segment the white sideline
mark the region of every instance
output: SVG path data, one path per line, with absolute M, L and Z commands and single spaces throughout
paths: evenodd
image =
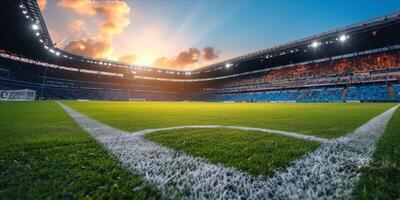
M 229 129 L 233 129 L 247 131 L 253 131 L 274 134 L 284 135 L 290 137 L 307 140 L 321 142 L 321 143 L 330 141 L 327 139 L 314 136 L 305 135 L 297 133 L 282 131 L 268 129 L 260 128 L 256 128 L 240 126 L 233 126 L 213 125 L 188 125 L 184 126 L 179 126 L 163 128 L 151 129 L 147 129 L 139 131 L 133 133 L 131 134 L 143 135 L 141 136 L 151 133 L 162 131 L 172 130 L 185 129 L 213 129 L 218 128 Z
M 144 176 L 146 180 L 156 185 L 165 196 L 172 197 L 179 197 L 183 199 L 237 199 L 241 198 L 250 199 L 315 199 L 322 198 L 326 199 L 349 198 L 353 187 L 358 178 L 359 173 L 358 168 L 368 165 L 377 141 L 383 133 L 388 122 L 398 106 L 392 108 L 371 120 L 353 132 L 343 137 L 323 143 L 320 148 L 306 155 L 301 159 L 295 162 L 283 172 L 278 172 L 269 178 L 261 177 L 254 177 L 234 169 L 211 163 L 205 160 L 187 155 L 142 139 L 144 134 L 148 133 L 151 129 L 137 132 L 132 134 L 107 126 L 76 111 L 63 104 L 59 103 L 63 108 L 84 130 L 90 134 L 111 153 L 117 157 L 125 167 L 140 175 Z

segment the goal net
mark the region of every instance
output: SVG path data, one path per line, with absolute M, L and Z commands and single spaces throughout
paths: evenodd
M 35 100 L 36 92 L 35 90 L 24 89 L 22 90 L 0 90 L 0 101 L 33 101 Z

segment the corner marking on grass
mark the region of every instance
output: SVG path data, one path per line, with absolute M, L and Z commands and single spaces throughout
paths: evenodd
M 84 130 L 90 134 L 106 149 L 120 160 L 122 164 L 133 172 L 143 176 L 150 182 L 156 185 L 161 191 L 163 195 L 171 197 L 179 197 L 185 199 L 230 199 L 242 197 L 248 199 L 313 199 L 324 198 L 329 199 L 349 197 L 359 174 L 358 168 L 368 165 L 375 147 L 376 142 L 383 133 L 386 126 L 397 106 L 376 117 L 346 136 L 323 143 L 321 147 L 297 161 L 283 172 L 278 172 L 269 178 L 263 177 L 255 177 L 240 171 L 211 163 L 205 160 L 178 152 L 170 148 L 164 147 L 143 139 L 144 134 L 149 133 L 151 129 L 140 131 L 135 134 L 128 133 L 103 124 L 76 111 L 63 104 L 59 103 L 64 109 Z

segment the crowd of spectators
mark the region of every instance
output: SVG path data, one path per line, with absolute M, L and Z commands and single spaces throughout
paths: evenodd
M 327 85 L 350 85 L 371 82 L 394 81 L 400 81 L 400 51 L 395 51 L 382 53 L 355 57 L 338 60 L 334 60 L 318 63 L 296 65 L 291 67 L 285 67 L 273 69 L 238 80 L 233 80 L 224 84 L 216 90 L 223 91 L 240 91 L 263 90 L 285 88 L 294 88 Z

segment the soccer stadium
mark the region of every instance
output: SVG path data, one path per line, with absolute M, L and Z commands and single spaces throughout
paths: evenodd
M 400 199 L 400 30 L 400 12 L 396 10 L 339 27 L 276 44 L 234 55 L 216 52 L 212 55 L 206 54 L 211 47 L 199 51 L 193 48 L 183 53 L 195 52 L 205 62 L 198 66 L 186 68 L 175 67 L 181 54 L 177 58 L 158 62 L 165 65 L 132 63 L 106 57 L 91 56 L 100 52 L 101 46 L 98 42 L 90 54 L 80 53 L 71 48 L 74 43 L 82 52 L 86 47 L 76 42 L 62 46 L 55 33 L 55 26 L 74 16 L 82 16 L 86 26 L 80 21 L 80 28 L 58 33 L 63 38 L 70 31 L 72 36 L 80 37 L 78 32 L 96 26 L 95 16 L 106 21 L 101 25 L 99 38 L 115 41 L 122 30 L 106 31 L 125 19 L 117 11 L 128 12 L 134 1 L 47 0 L 4 0 L 0 4 L 0 199 Z M 207 1 L 188 18 L 193 20 L 208 4 L 221 3 L 227 11 L 236 4 L 245 4 L 240 1 Z M 172 7 L 191 6 L 202 1 L 171 1 Z M 307 35 L 306 29 L 301 29 L 285 35 Z M 160 1 L 138 2 L 156 7 Z M 262 1 L 248 3 L 261 8 Z M 191 23 L 185 21 L 179 33 Z M 230 32 L 218 40 L 230 39 Z M 367 4 L 372 2 L 356 1 L 352 4 Z M 308 1 L 315 5 L 323 2 Z M 66 11 L 74 14 L 63 16 Z M 251 40 L 238 34 L 245 41 Z M 170 47 L 179 43 L 170 42 Z M 51 6 L 61 10 L 54 11 Z M 173 41 L 180 41 L 178 36 Z

